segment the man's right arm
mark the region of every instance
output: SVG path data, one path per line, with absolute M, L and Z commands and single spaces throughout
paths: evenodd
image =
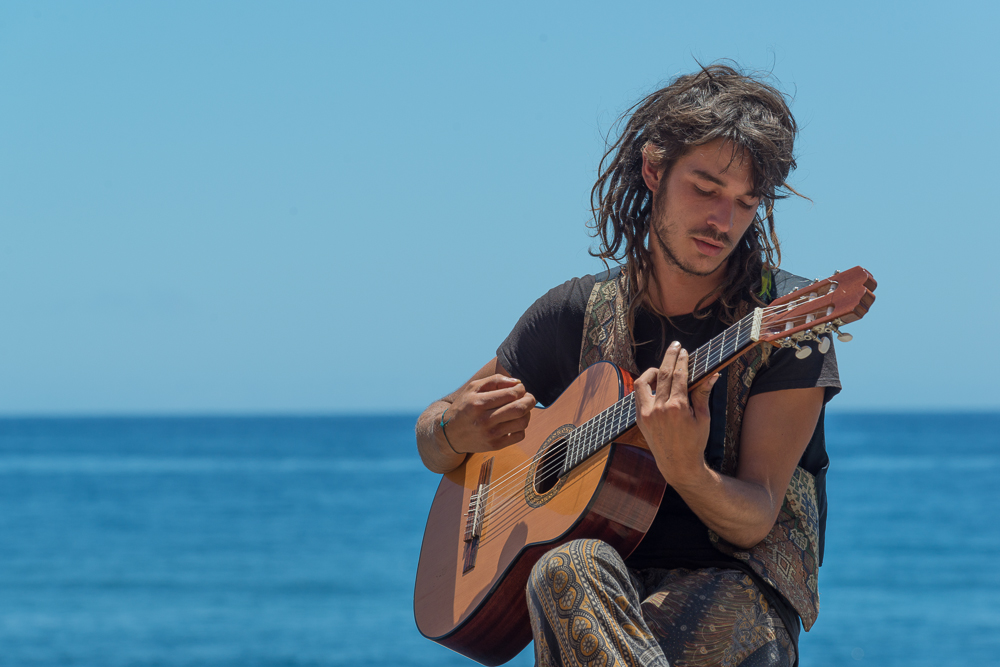
M 512 378 L 495 357 L 480 369 L 472 378 L 456 391 L 431 404 L 418 418 L 416 432 L 418 451 L 425 466 L 433 472 L 444 473 L 455 469 L 465 460 L 467 453 L 497 450 L 523 440 L 530 416 L 530 411 L 536 402 L 534 397 L 526 391 L 520 380 Z

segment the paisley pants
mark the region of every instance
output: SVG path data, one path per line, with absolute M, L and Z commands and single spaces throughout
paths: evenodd
M 749 576 L 737 570 L 710 568 L 694 570 L 676 569 L 629 570 L 616 550 L 600 540 L 576 540 L 547 553 L 534 567 L 526 589 L 538 667 L 669 667 L 735 666 L 752 667 L 789 666 L 795 664 L 795 648 L 781 620 Z

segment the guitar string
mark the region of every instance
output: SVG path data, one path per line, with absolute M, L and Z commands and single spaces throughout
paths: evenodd
M 549 448 L 546 453 L 551 458 L 549 462 L 538 468 L 533 476 L 534 479 L 543 478 L 562 468 L 570 470 L 578 464 L 612 441 L 614 436 L 626 430 L 630 419 L 634 421 L 634 394 L 630 393 Z M 521 491 L 527 485 L 528 475 L 518 475 L 515 481 L 515 493 L 509 494 L 511 484 L 501 485 L 494 494 L 492 489 L 487 490 L 489 496 L 483 511 L 492 515 L 502 511 L 508 502 L 524 497 Z M 536 455 L 513 473 L 520 473 L 532 466 L 540 458 Z M 609 423 L 615 424 L 610 431 L 606 430 Z M 575 458 L 579 453 L 580 459 Z
M 537 454 L 522 464 L 520 468 L 511 471 L 495 489 L 492 484 L 487 489 L 488 497 L 482 513 L 494 514 L 501 511 L 509 502 L 522 497 L 524 493 L 519 493 L 526 485 L 528 479 L 527 472 L 538 459 Z M 571 441 L 569 436 L 583 428 L 583 425 L 548 449 L 545 454 L 551 456 L 551 460 L 537 469 L 533 477 L 537 479 L 546 477 L 566 465 L 566 457 L 570 454 L 569 450 L 577 444 Z M 611 407 L 621 408 L 634 395 L 631 393 Z
M 504 513 L 491 514 L 483 518 L 482 529 L 480 537 L 480 546 L 487 544 L 494 539 L 503 538 L 507 529 L 515 525 L 525 517 L 531 514 L 537 508 L 527 504 L 521 504 Z M 561 488 L 560 492 L 565 493 L 585 480 L 581 475 L 571 479 Z
M 749 342 L 749 336 L 741 336 L 731 341 L 733 350 L 728 350 L 722 347 L 722 353 L 718 355 L 721 364 L 723 354 L 733 354 Z M 693 365 L 689 370 L 689 380 L 692 384 L 698 380 L 702 379 L 707 372 L 707 367 L 703 374 L 699 378 L 699 370 Z M 611 409 L 614 406 L 609 406 L 609 408 L 596 415 L 586 422 L 578 427 L 577 431 L 588 426 L 589 423 L 598 419 Z M 709 346 L 712 341 L 698 348 L 694 354 L 700 356 L 700 350 Z M 709 360 L 714 353 L 710 349 L 706 351 L 706 356 Z M 737 325 L 734 325 L 727 330 L 737 329 Z M 504 480 L 502 478 L 493 483 L 500 483 Z M 714 338 L 722 338 L 721 334 Z M 520 471 L 514 470 L 515 473 Z M 720 340 L 719 344 L 722 344 Z
M 563 441 L 550 448 L 548 453 L 552 460 L 551 464 L 536 471 L 535 478 L 543 477 L 560 467 L 570 470 L 597 452 L 634 424 L 634 402 L 626 404 L 624 399 L 586 422 Z M 496 521 L 504 518 L 504 511 L 511 501 L 518 500 L 521 494 L 503 496 L 509 489 L 499 485 L 496 489 L 490 488 L 487 503 L 483 510 L 483 524 L 488 518 L 494 530 L 497 526 Z M 576 461 L 573 454 L 567 453 L 564 460 L 562 450 L 573 448 L 582 443 L 572 441 L 573 436 L 591 437 L 590 443 L 584 442 L 579 453 L 583 455 Z M 728 353 L 733 354 L 749 341 L 748 337 L 738 336 L 742 322 L 736 327 L 737 337 L 734 341 L 734 349 Z M 527 475 L 516 479 L 519 491 L 527 481 Z M 524 464 L 519 472 L 531 466 L 536 457 Z M 724 341 L 719 341 L 723 352 L 726 352 Z M 589 428 L 597 433 L 584 433 Z M 692 369 L 693 374 L 697 374 L 697 369 Z
M 570 469 L 612 439 L 612 431 L 623 431 L 628 429 L 623 427 L 630 419 L 634 421 L 634 393 L 630 391 L 628 395 L 567 434 L 567 436 L 549 448 L 541 458 L 550 460 L 535 470 L 534 478 L 543 478 L 551 474 L 559 468 L 566 467 Z M 504 499 L 512 483 L 518 490 L 523 487 L 527 476 L 521 474 L 528 470 L 540 458 L 537 454 L 520 466 L 489 485 L 490 498 L 487 502 L 486 511 L 496 510 L 496 504 L 500 499 Z M 583 455 L 579 460 L 575 460 L 576 452 Z M 595 448 L 597 441 L 601 441 L 599 446 Z
M 634 424 L 635 414 L 634 392 L 630 394 L 578 427 L 546 452 L 550 462 L 535 471 L 534 479 L 544 478 L 560 468 L 572 469 L 598 451 Z M 511 483 L 515 483 L 518 491 L 524 487 L 527 481 L 527 475 L 520 475 L 531 467 L 538 458 L 537 454 L 519 468 L 515 469 L 487 487 L 488 498 L 483 509 L 484 514 L 500 512 L 509 500 L 519 498 L 522 494 L 509 494 Z M 729 354 L 735 354 L 750 338 L 741 336 L 733 341 L 734 345 Z M 576 453 L 581 455 L 577 460 Z
M 546 467 L 536 470 L 534 478 L 543 477 L 564 466 L 569 471 L 615 439 L 611 432 L 619 430 L 622 424 L 616 424 L 600 438 L 602 442 L 594 449 L 594 443 L 579 443 L 587 428 L 598 429 L 598 434 L 607 429 L 607 419 L 620 421 L 622 414 L 616 414 L 617 403 L 586 422 L 569 434 L 565 440 L 550 448 L 547 453 L 552 462 Z M 700 372 L 698 366 L 704 362 L 705 368 L 703 376 L 708 374 L 708 367 L 714 354 L 718 355 L 720 364 L 725 355 L 735 354 L 750 338 L 742 336 L 742 328 L 755 314 L 751 313 L 694 351 L 691 356 L 692 363 L 689 372 L 689 381 L 693 383 Z M 537 457 L 533 457 L 519 468 L 511 471 L 504 477 L 487 486 L 488 500 L 482 512 L 491 514 L 496 518 L 508 501 L 519 497 L 506 493 L 511 490 L 509 482 L 517 482 L 520 490 L 528 478 L 519 474 L 530 468 Z M 807 294 L 787 303 L 762 309 L 768 315 L 778 314 L 815 299 Z M 584 455 L 580 460 L 567 461 L 562 451 L 582 444 L 581 451 Z M 733 351 L 727 350 L 727 339 L 730 332 L 734 332 Z M 571 437 L 575 433 L 578 442 L 574 443 Z M 572 457 L 571 453 L 567 451 L 565 456 Z M 599 423 L 603 418 L 606 423 Z M 702 351 L 705 356 L 701 358 Z
M 603 418 L 607 418 L 619 405 L 614 404 L 589 420 L 573 431 L 578 440 L 588 428 L 593 429 L 598 421 Z M 491 490 L 505 491 L 504 484 L 511 478 L 523 472 L 533 464 L 534 457 L 519 468 L 511 470 L 505 477 L 499 478 L 490 484 Z M 749 337 L 740 336 L 732 341 L 734 347 L 731 351 L 723 348 L 723 354 L 734 354 L 749 341 Z M 691 368 L 689 374 L 689 379 L 693 383 L 698 374 L 697 369 Z M 552 467 L 539 470 L 535 475 L 551 473 Z M 557 457 L 552 466 L 561 465 Z M 552 454 L 560 454 L 556 449 L 550 448 Z M 574 445 L 576 443 L 568 442 L 568 437 L 565 447 Z M 722 355 L 718 355 L 721 363 Z
M 569 471 L 613 441 L 615 437 L 634 425 L 635 415 L 635 405 L 633 400 L 626 405 L 627 398 L 634 398 L 634 393 L 629 395 L 587 421 L 548 451 L 553 462 L 546 468 L 536 471 L 535 477 L 543 476 L 561 467 Z M 689 381 L 693 382 L 698 373 L 699 355 L 703 350 L 706 354 L 704 375 L 708 374 L 708 364 L 714 351 L 719 353 L 719 364 L 725 354 L 736 354 L 750 339 L 741 335 L 742 327 L 748 318 L 744 318 L 698 349 L 692 355 L 692 365 L 689 371 Z M 505 511 L 518 496 L 501 497 L 500 492 L 507 490 L 500 487 L 497 494 L 490 493 L 481 521 L 481 539 L 486 538 L 495 531 L 501 529 L 508 520 L 517 519 L 517 515 L 509 516 Z M 771 314 L 783 312 L 814 299 L 813 297 L 802 297 L 788 303 L 766 309 Z M 574 448 L 581 443 L 579 460 L 573 460 L 575 455 L 567 452 L 568 459 L 563 459 L 563 454 L 558 449 Z M 733 351 L 728 351 L 726 347 L 728 334 L 735 329 Z M 591 442 L 575 443 L 570 439 L 574 436 L 591 437 Z M 534 507 L 518 503 L 513 506 L 515 510 L 519 507 L 529 514 Z M 535 456 L 520 469 L 530 468 Z M 517 479 L 522 485 L 527 482 L 527 477 Z M 498 495 L 502 504 L 494 506 Z M 572 483 L 582 478 L 578 477 L 565 482 Z M 588 428 L 596 433 L 584 433 Z M 624 413 L 619 408 L 627 408 Z
M 692 357 L 695 361 L 690 369 L 689 380 L 693 383 L 700 372 L 701 353 L 705 351 L 705 368 L 703 376 L 708 374 L 708 365 L 713 355 L 717 355 L 720 364 L 724 356 L 731 356 L 749 342 L 749 336 L 742 336 L 742 327 L 753 316 L 751 314 L 696 350 Z M 609 419 L 620 420 L 621 415 L 616 413 L 616 405 L 584 423 L 562 442 L 548 450 L 548 454 L 552 461 L 548 466 L 536 470 L 535 477 L 544 477 L 557 468 L 567 466 L 561 450 L 577 446 L 579 439 L 584 436 L 587 428 L 606 429 L 606 423 Z M 489 485 L 490 497 L 484 511 L 497 510 L 495 503 L 506 499 L 504 495 L 509 489 L 506 481 L 516 482 L 518 489 L 522 487 L 526 477 L 519 475 L 533 464 L 536 457 L 524 463 L 521 468 L 512 470 L 504 477 Z M 735 332 L 731 350 L 727 348 L 729 332 Z M 595 451 L 592 446 L 587 449 L 584 459 Z M 583 460 L 578 461 L 570 461 L 568 465 L 569 469 Z M 601 437 L 602 441 L 610 442 L 614 437 Z M 769 309 L 775 312 L 785 307 L 779 306 Z M 614 430 L 620 430 L 620 424 L 615 424 Z M 607 443 L 601 441 L 601 446 Z
M 612 442 L 615 438 L 634 424 L 635 416 L 635 402 L 623 400 L 588 423 L 591 433 L 582 427 L 572 435 L 583 436 L 583 444 L 568 438 L 550 449 L 549 454 L 552 458 L 552 464 L 535 472 L 534 478 L 542 477 L 558 468 L 571 470 L 598 451 Z M 480 536 L 482 540 L 503 527 L 512 519 L 516 519 L 518 507 L 530 512 L 533 508 L 520 501 L 524 494 L 520 492 L 527 484 L 529 478 L 525 474 L 516 480 L 519 493 L 508 495 L 509 488 L 501 487 L 487 490 L 488 496 L 480 521 Z M 562 478 L 562 483 L 574 483 L 572 479 Z M 562 454 L 566 449 L 573 449 L 572 453 Z M 530 468 L 535 457 L 525 466 Z M 564 485 L 557 493 L 566 492 Z M 627 398 L 634 398 L 633 393 Z M 511 510 L 516 514 L 511 516 Z
M 562 449 L 573 448 L 580 444 L 580 460 L 573 460 L 575 455 L 566 452 L 566 460 L 560 452 L 552 458 L 553 463 L 548 466 L 548 472 L 560 467 L 570 470 L 614 440 L 614 433 L 619 434 L 634 424 L 635 402 L 623 399 L 583 424 L 548 452 L 550 457 L 561 444 Z M 692 384 L 699 373 L 700 355 L 704 352 L 705 371 L 703 376 L 707 375 L 713 352 L 718 353 L 719 365 L 727 351 L 726 345 L 729 333 L 735 329 L 733 350 L 727 354 L 732 356 L 748 341 L 741 336 L 743 326 L 747 318 L 743 318 L 735 325 L 727 329 L 704 345 L 695 350 L 690 359 L 689 380 Z M 495 494 L 490 494 L 480 520 L 480 539 L 488 542 L 489 534 L 504 526 L 497 521 L 517 518 L 517 514 L 509 518 L 502 512 L 514 497 L 510 496 L 502 504 L 490 509 L 497 496 L 506 490 L 499 483 Z M 778 306 L 765 309 L 768 315 L 783 312 L 816 298 L 809 295 Z M 621 406 L 627 408 L 627 418 L 622 422 Z M 519 504 L 514 507 L 523 507 L 526 512 L 530 512 L 533 507 Z M 535 456 L 521 468 L 530 468 Z M 591 437 L 591 442 L 586 442 L 585 435 Z M 576 444 L 572 441 L 574 435 L 578 436 Z M 487 529 L 486 522 L 490 524 L 492 530 Z M 509 474 L 506 479 L 511 479 L 515 475 Z M 634 398 L 634 394 L 630 394 L 628 398 Z M 573 484 L 575 480 L 566 480 Z M 546 474 L 543 468 L 542 475 Z
M 528 468 L 530 473 L 516 476 L 516 493 L 511 493 L 510 484 L 487 490 L 489 495 L 483 510 L 484 518 L 492 518 L 491 525 L 503 518 L 505 509 L 512 503 L 519 507 L 530 479 L 543 479 L 557 472 L 570 471 L 612 442 L 635 423 L 636 409 L 633 392 L 593 418 L 548 449 L 542 457 L 550 459 L 548 463 L 540 467 L 531 476 L 530 467 L 539 457 L 533 457 L 518 473 Z M 553 488 L 559 484 L 561 480 L 554 483 Z
M 496 531 L 504 530 L 505 526 L 516 520 L 521 516 L 536 508 L 519 500 L 523 497 L 519 495 L 517 503 L 506 503 L 484 512 L 481 527 L 481 539 L 486 539 Z M 616 416 L 617 427 L 611 429 L 611 432 L 622 432 L 621 426 L 630 418 L 634 421 L 635 407 L 634 402 L 627 402 L 623 398 L 618 407 L 626 408 Z M 586 451 L 580 462 L 588 458 L 602 449 L 613 441 L 612 437 L 605 436 L 591 442 L 592 451 Z M 557 493 L 564 493 L 574 485 L 579 483 L 585 478 L 582 476 L 561 479 L 562 486 L 558 488 Z

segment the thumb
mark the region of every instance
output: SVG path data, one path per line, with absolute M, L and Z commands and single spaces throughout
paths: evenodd
M 693 410 L 698 417 L 709 417 L 709 400 L 712 389 L 720 377 L 720 373 L 715 373 L 709 380 L 700 386 L 692 393 L 690 398 Z

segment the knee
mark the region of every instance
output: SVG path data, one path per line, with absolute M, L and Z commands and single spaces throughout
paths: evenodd
M 564 544 L 545 553 L 533 567 L 528 582 L 529 593 L 532 589 L 537 593 L 544 591 L 561 592 L 568 583 L 582 579 L 599 578 L 602 572 L 624 571 L 625 567 L 620 555 L 609 545 L 601 540 L 591 539 L 577 539 Z

